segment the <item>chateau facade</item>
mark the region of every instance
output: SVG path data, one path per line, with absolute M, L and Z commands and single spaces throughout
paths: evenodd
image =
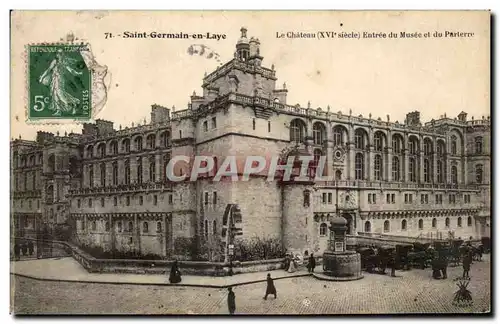
M 348 220 L 348 234 L 370 233 L 447 239 L 450 235 L 463 238 L 489 236 L 490 216 L 490 117 L 468 121 L 465 111 L 455 118 L 444 117 L 422 124 L 419 112 L 410 112 L 403 123 L 360 116 L 316 108 L 287 105 L 287 85 L 277 89 L 275 69 L 263 67 L 259 39 L 246 37 L 246 30 L 242 28 L 233 59 L 203 78 L 203 95 L 192 94 L 188 108 L 177 112 L 158 105 L 152 106 L 150 123 L 115 129 L 112 122 L 101 120 L 84 125 L 82 134 L 53 134 L 39 131 L 35 141 L 16 139 L 11 142 L 11 171 L 12 231 L 18 235 L 25 235 L 45 224 L 51 227 L 64 223 L 74 224 L 77 238 L 82 244 L 123 251 L 139 251 L 143 254 L 157 254 L 169 258 L 185 256 L 193 238 L 199 238 L 198 245 L 215 246 L 221 243 L 224 210 L 228 204 L 239 204 L 242 216 L 243 239 L 259 238 L 277 238 L 287 250 L 321 253 L 327 246 L 329 221 L 339 214 Z M 169 182 L 165 173 L 167 163 L 175 155 L 210 155 L 222 162 L 226 156 L 288 156 L 292 154 L 313 156 L 315 161 L 325 155 L 327 163 L 324 173 L 333 177 L 332 181 L 289 182 L 267 181 L 267 177 L 252 176 L 248 181 L 213 181 L 213 171 L 196 181 Z

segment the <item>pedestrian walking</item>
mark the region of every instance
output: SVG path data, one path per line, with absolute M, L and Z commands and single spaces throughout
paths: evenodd
M 447 270 L 448 262 L 447 253 L 443 252 L 441 252 L 439 258 L 440 259 L 439 261 L 441 269 L 442 275 L 442 279 L 447 279 Z
M 391 277 L 396 277 L 396 275 L 395 273 L 397 264 L 396 251 L 394 251 L 396 250 L 392 251 L 389 257 L 389 265 L 391 269 Z
M 32 256 L 34 252 L 34 245 L 32 241 L 29 241 L 28 244 L 28 251 L 30 256 Z
M 181 274 L 178 267 L 178 262 L 176 259 L 173 263 L 170 273 L 169 278 L 169 282 L 172 283 L 177 283 L 181 282 Z
M 271 278 L 271 274 L 268 273 L 267 276 L 267 282 L 266 293 L 263 299 L 266 300 L 268 295 L 274 295 L 275 299 L 277 298 L 277 292 L 274 283 L 273 279 Z
M 284 263 L 284 270 L 287 271 L 288 271 L 290 265 L 291 259 L 289 254 L 287 253 L 286 252 Z
M 20 258 L 20 245 L 17 243 L 15 243 L 14 248 L 14 252 L 15 260 L 19 260 Z
M 231 287 L 229 287 L 228 290 L 228 309 L 230 314 L 233 315 L 235 311 L 236 307 L 235 302 L 235 296 L 234 292 L 233 292 Z
M 313 273 L 316 266 L 316 262 L 313 254 L 312 252 L 309 258 L 308 267 L 308 272 Z
M 470 270 L 470 267 L 472 263 L 472 255 L 469 251 L 470 249 L 466 251 L 466 252 L 463 256 L 462 265 L 463 263 L 463 278 L 470 278 L 470 273 L 469 275 Z

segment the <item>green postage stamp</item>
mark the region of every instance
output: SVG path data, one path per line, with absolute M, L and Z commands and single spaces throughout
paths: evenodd
M 28 95 L 27 106 L 27 116 L 29 121 L 62 120 L 87 121 L 93 119 L 106 102 L 108 88 L 103 79 L 108 76 L 107 66 L 101 66 L 95 60 L 89 44 L 84 43 L 73 44 L 73 35 L 69 35 L 67 43 L 37 44 L 27 46 L 27 91 Z
M 92 74 L 84 59 L 83 52 L 89 52 L 88 45 L 55 44 L 53 45 L 29 45 L 29 100 L 28 119 L 92 119 L 92 99 L 91 95 L 92 81 Z

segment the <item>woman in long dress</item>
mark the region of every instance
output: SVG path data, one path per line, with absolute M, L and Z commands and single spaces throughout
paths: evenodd
M 297 263 L 295 257 L 294 258 L 292 254 L 292 257 L 290 261 L 290 264 L 288 270 L 289 273 L 292 273 L 297 271 Z
M 67 85 L 70 81 L 70 77 L 83 75 L 83 73 L 75 70 L 71 66 L 76 64 L 78 60 L 65 56 L 61 50 L 57 52 L 56 57 L 51 63 L 49 67 L 39 78 L 39 82 L 49 87 L 51 96 L 51 102 L 48 109 L 55 111 L 53 115 L 57 116 L 61 115 L 61 112 L 71 112 L 75 115 L 77 106 L 80 104 L 80 100 L 68 92 L 66 91 Z
M 176 259 L 173 264 L 170 272 L 169 281 L 171 283 L 177 283 L 181 282 L 181 274 L 178 267 L 178 263 Z

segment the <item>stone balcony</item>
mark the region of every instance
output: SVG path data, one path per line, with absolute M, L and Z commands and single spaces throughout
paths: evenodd
M 82 196 L 91 195 L 108 194 L 131 193 L 139 192 L 160 191 L 168 191 L 172 190 L 172 186 L 170 183 L 156 182 L 147 182 L 143 183 L 124 184 L 113 186 L 82 188 L 73 189 L 69 190 L 69 196 Z

